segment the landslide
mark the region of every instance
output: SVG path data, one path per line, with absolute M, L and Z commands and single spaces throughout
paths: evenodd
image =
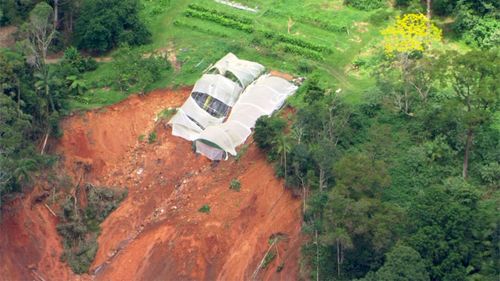
M 156 120 L 157 113 L 166 108 L 180 106 L 189 94 L 190 88 L 175 91 L 159 90 L 144 96 L 132 96 L 123 102 L 98 110 L 77 114 L 66 119 L 62 124 L 64 134 L 54 150 L 61 155 L 64 169 L 76 181 L 83 176 L 83 181 L 98 185 L 128 188 L 128 196 L 121 204 L 102 224 L 102 232 L 98 239 L 99 249 L 88 275 L 76 276 L 59 259 L 62 248 L 55 227 L 57 221 L 41 203 L 31 208 L 29 202 L 31 194 L 13 204 L 0 233 L 0 259 L 7 262 L 0 265 L 0 276 L 7 276 L 7 280 L 249 280 L 294 280 L 298 278 L 298 264 L 300 245 L 300 202 L 283 188 L 283 182 L 275 178 L 273 170 L 262 153 L 251 142 L 240 160 L 231 159 L 215 165 L 206 159 L 193 153 L 191 143 L 171 135 L 171 131 L 164 123 Z M 266 267 L 259 267 L 268 249 L 277 255 Z M 228 188 L 232 179 L 240 180 L 240 192 Z M 158 140 L 148 144 L 148 135 L 155 130 Z M 197 210 L 204 205 L 210 205 L 210 212 L 205 214 Z M 270 249 L 271 237 L 283 237 Z M 91 168 L 82 173 L 82 163 Z

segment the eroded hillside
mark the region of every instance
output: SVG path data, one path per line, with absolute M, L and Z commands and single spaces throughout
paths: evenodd
M 252 144 L 239 161 L 231 160 L 213 166 L 208 160 L 193 153 L 190 142 L 171 136 L 170 130 L 161 122 L 156 122 L 156 115 L 165 108 L 179 106 L 189 94 L 189 88 L 176 91 L 156 91 L 143 97 L 133 96 L 123 102 L 106 108 L 69 117 L 62 124 L 64 135 L 56 145 L 55 151 L 61 154 L 66 172 L 74 179 L 101 185 L 129 188 L 128 198 L 104 221 L 99 239 L 99 249 L 89 275 L 76 276 L 59 260 L 62 249 L 55 227 L 57 220 L 43 204 L 31 204 L 37 190 L 9 204 L 5 211 L 0 243 L 1 273 L 8 280 L 29 279 L 44 280 L 249 280 L 253 278 L 269 280 L 295 280 L 298 274 L 300 218 L 300 201 L 293 198 L 283 187 L 283 183 L 275 178 L 273 170 L 262 153 Z M 270 247 L 270 239 L 278 235 L 281 239 L 273 246 L 277 253 L 276 258 L 256 274 L 256 270 Z M 229 189 L 231 179 L 238 179 L 241 184 L 240 192 Z M 159 135 L 154 143 L 148 143 L 147 136 L 154 130 Z M 202 213 L 197 210 L 205 204 L 210 206 L 210 213 Z M 146 140 L 141 141 L 140 135 L 146 136 Z

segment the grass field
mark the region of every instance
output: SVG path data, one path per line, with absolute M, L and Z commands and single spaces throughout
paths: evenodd
M 153 43 L 138 47 L 138 51 L 146 53 L 161 49 L 170 48 L 174 50 L 181 67 L 179 71 L 166 71 L 162 80 L 150 86 L 148 90 L 161 87 L 174 87 L 193 84 L 207 67 L 228 52 L 232 52 L 241 58 L 256 61 L 271 69 L 282 71 L 296 76 L 317 77 L 323 85 L 334 91 L 340 88 L 342 94 L 348 102 L 356 103 L 363 100 L 365 92 L 373 86 L 374 81 L 368 71 L 353 67 L 355 62 L 365 61 L 373 52 L 379 50 L 380 31 L 389 21 L 393 14 L 392 10 L 364 12 L 343 5 L 341 0 L 328 1 L 324 0 L 250 1 L 238 1 L 251 7 L 258 7 L 257 13 L 238 10 L 211 0 L 143 0 L 142 16 L 153 34 Z M 86 74 L 84 78 L 92 88 L 82 99 L 72 102 L 73 109 L 87 109 L 115 103 L 129 95 L 109 88 L 101 81 L 109 81 L 119 69 L 115 69 L 112 62 L 100 63 L 98 70 Z

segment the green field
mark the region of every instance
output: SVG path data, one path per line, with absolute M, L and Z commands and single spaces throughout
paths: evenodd
M 153 40 L 151 44 L 139 47 L 135 50 L 145 53 L 168 49 L 174 51 L 181 67 L 179 71 L 164 71 L 165 78 L 149 87 L 148 90 L 165 87 L 174 87 L 193 84 L 206 68 L 228 52 L 232 52 L 241 58 L 256 61 L 270 69 L 282 71 L 296 76 L 317 77 L 323 85 L 332 90 L 342 89 L 341 93 L 347 101 L 355 103 L 363 99 L 363 94 L 373 86 L 374 82 L 368 71 L 354 68 L 354 62 L 366 61 L 370 54 L 379 49 L 377 44 L 381 38 L 380 31 L 393 15 L 392 10 L 364 12 L 343 5 L 342 0 L 330 1 L 313 0 L 304 2 L 299 0 L 279 1 L 246 1 L 250 7 L 258 7 L 257 13 L 240 10 L 209 0 L 190 1 L 150 0 L 143 0 L 142 16 L 153 34 Z M 92 87 L 82 98 L 71 103 L 73 109 L 88 109 L 115 103 L 130 94 L 110 89 L 107 84 L 117 70 L 112 63 L 101 63 L 96 71 L 87 73 L 84 78 Z M 292 23 L 289 34 L 287 28 Z

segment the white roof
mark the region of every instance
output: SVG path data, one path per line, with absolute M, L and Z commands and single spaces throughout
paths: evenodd
M 198 105 L 192 96 L 189 96 L 183 105 L 179 109 L 169 122 L 172 126 L 173 129 L 172 134 L 183 138 L 192 141 L 196 139 L 203 129 L 211 125 L 216 125 L 222 123 L 226 117 L 218 118 L 213 116 L 204 109 Z M 229 106 L 233 106 L 237 100 L 242 90 L 242 88 L 236 83 L 221 75 L 215 74 L 205 74 L 197 81 L 192 91 L 206 94 L 219 100 Z
M 217 62 L 215 64 L 210 70 L 216 69 L 222 75 L 227 75 L 227 71 L 228 72 L 232 73 L 239 81 L 243 87 L 247 87 L 250 84 L 262 74 L 265 68 L 264 66 L 255 62 L 240 59 L 233 54 L 229 53 Z
M 207 94 L 225 103 L 226 105 L 233 106 L 242 91 L 242 89 L 239 85 L 227 78 L 221 75 L 213 74 L 204 74 L 195 84 L 193 88 L 192 92 L 199 92 Z
M 202 139 L 208 141 L 217 145 L 230 154 L 236 155 L 236 147 L 244 143 L 250 134 L 258 118 L 265 115 L 271 115 L 274 111 L 282 106 L 287 97 L 295 93 L 297 87 L 284 79 L 277 77 L 268 75 L 264 75 L 248 86 L 234 106 L 226 122 L 219 124 L 206 127 L 199 135 L 198 140 Z M 205 156 L 210 158 L 210 154 Z

